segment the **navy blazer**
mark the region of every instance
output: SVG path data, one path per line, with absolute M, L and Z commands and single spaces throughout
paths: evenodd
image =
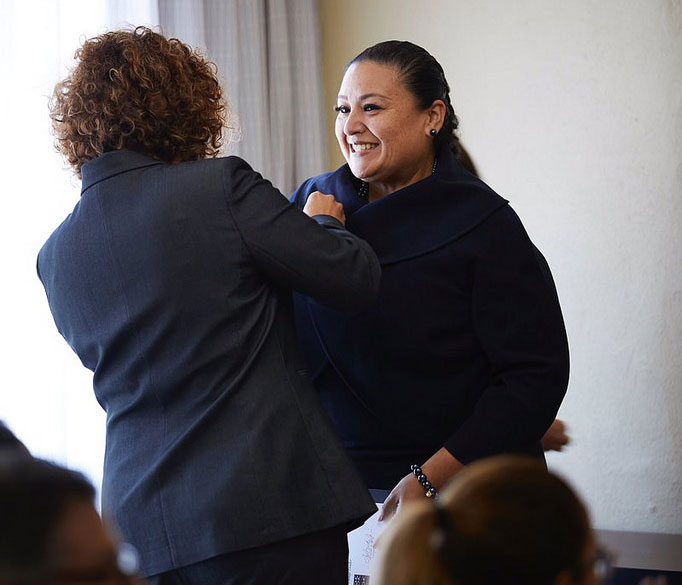
M 295 337 L 291 288 L 341 310 L 356 310 L 372 303 L 377 293 L 381 269 L 371 249 L 331 217 L 308 218 L 240 158 L 232 157 L 169 165 L 132 151 L 115 151 L 88 162 L 82 169 L 82 196 L 73 211 L 44 244 L 38 256 L 38 269 L 56 325 L 86 367 L 92 370 L 95 395 L 108 415 L 103 485 L 103 512 L 113 516 L 123 536 L 139 549 L 144 574 L 156 574 L 226 552 L 244 549 L 339 525 L 360 523 L 376 508 L 320 407 Z
M 359 183 L 346 164 L 336 171 L 307 180 L 291 198 L 302 208 L 312 190 L 335 194 L 344 205 L 349 230 L 369 242 L 378 255 L 382 266 L 382 282 L 378 304 L 352 316 L 321 306 L 312 299 L 296 298 L 299 331 L 317 388 L 343 440 L 371 488 L 391 489 L 409 470 L 410 463 L 422 463 L 443 445 L 464 464 L 495 453 L 520 452 L 541 456 L 540 439 L 554 418 L 568 383 L 568 344 L 556 291 L 547 263 L 529 238 L 509 203 L 460 166 L 448 148 L 439 153 L 434 175 L 369 204 L 359 196 Z

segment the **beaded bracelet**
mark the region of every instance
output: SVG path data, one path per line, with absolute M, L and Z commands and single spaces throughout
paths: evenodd
M 431 483 L 427 478 L 426 474 L 424 474 L 420 466 L 416 464 L 412 464 L 411 469 L 415 476 L 421 484 L 425 490 L 426 497 L 436 499 L 438 496 L 438 492 L 436 488 Z

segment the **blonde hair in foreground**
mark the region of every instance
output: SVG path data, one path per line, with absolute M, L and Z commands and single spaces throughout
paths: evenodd
M 586 583 L 589 576 L 587 554 L 592 538 L 588 515 L 584 506 L 572 490 L 563 480 L 547 471 L 543 464 L 532 458 L 513 456 L 496 456 L 472 464 L 461 471 L 436 504 L 426 499 L 408 505 L 379 538 L 377 560 L 371 579 L 373 585 L 549 585 L 555 583 Z

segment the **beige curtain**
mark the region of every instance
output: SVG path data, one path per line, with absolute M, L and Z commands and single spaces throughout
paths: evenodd
M 326 170 L 327 159 L 325 135 L 317 0 L 158 0 L 159 21 L 163 32 L 206 50 L 208 57 L 217 64 L 232 110 L 237 115 L 233 121 L 239 133 L 225 152 L 243 157 L 286 195 L 295 189 L 302 180 Z

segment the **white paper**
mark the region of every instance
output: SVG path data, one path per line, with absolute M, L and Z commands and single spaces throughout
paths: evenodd
M 382 503 L 377 503 L 378 511 L 372 516 L 362 525 L 348 534 L 349 556 L 349 585 L 368 585 L 371 568 L 375 552 L 374 546 L 376 539 L 385 527 L 386 522 L 379 523 L 378 518 L 383 505 Z

